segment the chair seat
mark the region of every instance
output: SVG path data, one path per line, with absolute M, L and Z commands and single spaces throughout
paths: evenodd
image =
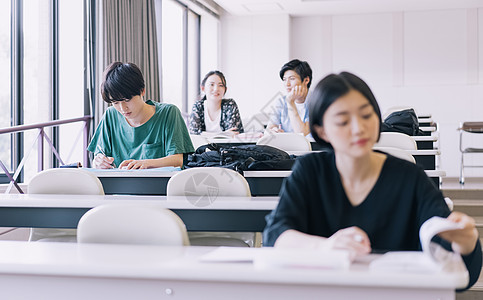
M 227 247 L 249 247 L 249 245 L 242 241 L 234 238 L 218 237 L 201 237 L 203 238 L 198 238 L 190 239 L 190 245 L 193 246 L 207 246 L 218 247 L 222 246 Z
M 219 246 L 242 247 L 252 247 L 255 239 L 255 233 L 251 232 L 188 232 L 189 241 L 192 246 Z
M 463 153 L 483 153 L 483 148 L 465 148 L 463 151 Z
M 459 149 L 461 153 L 460 168 L 460 184 L 464 184 L 464 168 L 468 167 L 479 168 L 483 167 L 483 166 L 479 165 L 471 165 L 465 164 L 464 159 L 464 154 L 472 154 L 483 153 L 483 148 L 473 147 L 469 147 L 463 148 L 464 143 L 463 142 L 463 136 L 474 133 L 479 134 L 483 133 L 483 122 L 480 121 L 476 122 L 463 122 L 458 129 L 459 131 Z M 463 133 L 466 132 L 466 134 Z
M 464 131 L 475 133 L 483 133 L 483 122 L 464 122 L 461 127 L 460 129 Z

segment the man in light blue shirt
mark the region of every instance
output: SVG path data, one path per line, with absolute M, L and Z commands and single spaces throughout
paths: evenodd
M 312 70 L 307 62 L 294 59 L 284 65 L 281 69 L 279 74 L 287 91 L 287 95 L 276 100 L 276 102 L 272 107 L 269 124 L 267 126 L 267 131 L 278 132 L 290 132 L 301 133 L 305 136 L 310 134 L 308 112 L 306 100 L 307 96 L 312 80 Z

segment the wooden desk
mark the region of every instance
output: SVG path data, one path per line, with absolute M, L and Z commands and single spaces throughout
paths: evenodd
M 87 169 L 95 174 L 101 182 L 103 186 L 105 194 L 119 194 L 142 195 L 167 195 L 167 184 L 170 178 L 179 171 L 173 171 L 137 170 L 117 170 L 113 169 L 107 170 Z
M 425 149 L 419 150 L 406 150 L 414 157 L 416 161 L 416 164 L 421 166 L 422 167 L 426 170 L 435 170 L 436 168 L 436 156 L 441 155 L 441 151 L 438 149 Z
M 166 189 L 169 178 L 179 171 L 161 171 L 157 172 L 152 170 L 135 170 L 131 171 L 121 170 L 98 170 L 88 169 L 98 176 L 103 186 L 105 194 L 144 195 L 166 195 Z M 256 173 L 263 172 L 259 174 L 267 174 L 266 171 L 252 171 L 244 175 L 249 184 L 252 196 L 277 196 L 279 192 L 283 179 L 287 175 L 277 175 L 280 174 L 290 174 L 290 171 L 279 173 L 274 177 L 263 178 Z
M 434 122 L 432 118 L 428 117 L 424 118 L 418 118 L 419 127 L 420 126 L 425 127 L 434 125 Z
M 166 189 L 169 178 L 177 172 L 144 172 L 144 170 L 136 171 L 110 171 L 106 172 L 100 171 L 94 171 L 99 178 L 103 186 L 105 193 L 109 195 L 115 194 L 120 195 L 166 195 Z M 278 195 L 284 179 L 291 174 L 291 171 L 245 171 L 243 175 L 249 184 L 252 196 L 276 196 Z M 440 177 L 445 177 L 445 171 L 430 170 L 426 170 L 427 175 L 432 178 L 437 187 L 439 185 Z
M 433 150 L 435 149 L 434 144 L 435 143 L 438 141 L 438 135 L 427 135 L 423 136 L 411 136 L 416 142 L 418 150 Z
M 419 165 L 426 170 L 436 170 L 436 156 L 441 154 L 440 149 L 425 149 L 419 150 L 407 150 L 410 154 L 414 156 L 417 165 Z M 317 151 L 287 151 L 290 155 L 300 156 L 314 152 L 319 152 Z
M 159 205 L 170 209 L 180 216 L 189 231 L 237 231 L 258 232 L 263 231 L 265 224 L 265 217 L 278 203 L 278 197 L 218 197 L 209 199 L 196 197 L 138 196 L 114 195 L 41 195 L 19 194 L 0 194 L 0 227 L 29 227 L 52 228 L 76 228 L 79 220 L 85 212 L 94 207 L 108 203 Z
M 292 171 L 245 171 L 244 175 L 248 182 L 250 186 L 254 186 L 258 190 L 263 191 L 262 196 L 269 196 L 273 195 L 278 194 L 281 188 L 284 179 L 290 175 Z M 438 170 L 425 170 L 426 174 L 428 175 L 437 188 L 439 188 L 441 177 L 446 177 L 446 172 Z
M 433 135 L 431 134 L 437 131 L 437 130 L 436 126 L 420 126 L 419 128 L 423 133 L 423 134 L 428 136 Z
M 312 299 L 316 298 L 333 299 L 410 299 L 414 300 L 431 299 L 455 299 L 455 289 L 465 285 L 467 278 L 464 274 L 443 272 L 422 273 L 379 271 L 370 271 L 368 265 L 378 255 L 371 255 L 352 264 L 349 269 L 334 270 L 299 268 L 258 268 L 251 262 L 204 262 L 199 259 L 216 248 L 208 247 L 171 247 L 135 245 L 81 244 L 69 243 L 37 243 L 0 241 L 0 279 L 2 283 L 2 299 L 37 299 L 41 298 L 78 300 L 95 299 L 145 299 L 246 299 L 248 293 L 251 299 Z M 243 252 L 255 250 L 277 251 L 277 249 L 266 249 L 246 248 Z M 240 248 L 231 248 L 226 250 L 239 254 Z

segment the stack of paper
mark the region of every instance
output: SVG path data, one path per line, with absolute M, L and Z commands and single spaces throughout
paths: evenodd
M 370 263 L 370 270 L 387 270 L 396 271 L 419 272 L 433 272 L 437 271 L 460 272 L 467 272 L 463 261 L 460 254 L 448 251 L 439 245 L 431 241 L 433 237 L 442 232 L 450 230 L 460 229 L 463 227 L 459 224 L 440 217 L 432 217 L 423 224 L 420 229 L 420 239 L 423 251 L 388 252 L 379 258 Z
M 248 262 L 253 263 L 256 268 L 307 268 L 330 269 L 348 269 L 351 263 L 351 257 L 348 251 L 340 250 L 316 250 L 295 248 L 291 249 L 269 248 L 245 248 L 221 247 L 201 257 L 200 260 L 206 262 Z

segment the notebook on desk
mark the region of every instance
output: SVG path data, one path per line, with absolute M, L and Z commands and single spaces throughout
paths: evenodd
M 125 169 L 114 168 L 108 169 L 84 168 L 84 169 L 92 172 L 96 174 L 104 174 L 123 173 L 136 172 L 149 173 L 172 172 L 176 171 L 180 171 L 182 169 L 179 167 L 159 167 L 161 168 L 140 169 L 129 169 L 131 170 Z
M 448 251 L 438 244 L 431 241 L 438 233 L 450 230 L 460 229 L 463 227 L 459 224 L 440 217 L 432 217 L 423 224 L 420 229 L 420 240 L 423 251 L 398 251 L 386 253 L 376 260 L 372 261 L 369 268 L 374 271 L 393 271 L 427 273 L 444 271 L 451 272 L 467 272 L 466 268 L 460 254 Z
M 203 262 L 212 262 L 253 263 L 254 267 L 259 269 L 274 268 L 299 268 L 322 269 L 348 269 L 351 263 L 351 258 L 348 251 L 340 250 L 317 250 L 296 248 L 290 249 L 283 249 L 270 247 L 264 248 L 246 248 L 220 247 L 208 253 L 199 259 Z

